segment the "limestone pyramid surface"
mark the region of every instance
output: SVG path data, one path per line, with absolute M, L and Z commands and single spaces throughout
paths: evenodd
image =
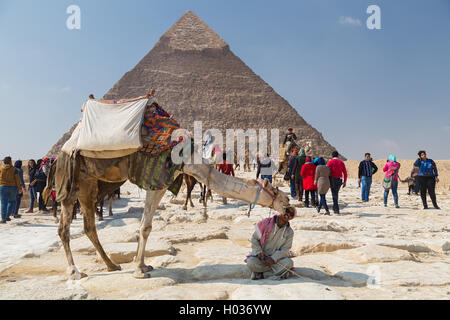
M 322 134 L 308 124 L 293 107 L 231 51 L 229 45 L 193 12 L 187 11 L 159 40 L 147 55 L 131 70 L 124 75 L 105 95 L 104 99 L 131 98 L 145 94 L 150 88 L 156 90 L 156 99 L 169 112 L 173 114 L 184 129 L 192 130 L 194 121 L 202 121 L 203 130 L 214 128 L 222 130 L 225 138 L 225 129 L 266 129 L 279 128 L 281 143 L 287 128 L 292 127 L 300 142 L 311 155 L 329 157 L 334 148 L 323 138 Z M 70 135 L 74 127 L 49 151 L 48 155 L 56 155 Z

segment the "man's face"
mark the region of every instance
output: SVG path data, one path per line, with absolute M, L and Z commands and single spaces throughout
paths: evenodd
M 283 220 L 286 222 L 287 222 L 293 219 L 295 215 L 295 209 L 293 207 L 289 207 L 287 208 L 286 208 L 285 212 L 282 216 Z
M 366 161 L 371 161 L 371 156 L 370 155 L 366 155 L 365 157 Z
M 426 158 L 426 153 L 421 153 L 420 156 L 421 159 L 425 160 Z

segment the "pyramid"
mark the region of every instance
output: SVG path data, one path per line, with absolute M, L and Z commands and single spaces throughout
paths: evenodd
M 229 45 L 193 12 L 187 11 L 159 40 L 148 54 L 131 70 L 124 75 L 105 95 L 105 99 L 131 98 L 145 94 L 150 88 L 156 90 L 156 99 L 169 112 L 173 114 L 184 129 L 192 130 L 194 121 L 202 121 L 203 129 L 216 128 L 222 130 L 225 139 L 225 129 L 266 129 L 279 128 L 281 141 L 288 127 L 293 127 L 301 145 L 309 149 L 310 154 L 329 158 L 334 148 L 323 138 L 322 134 L 308 124 L 286 100 L 279 95 L 263 80 L 257 75 L 238 57 L 230 49 Z M 74 127 L 49 151 L 48 156 L 55 156 L 73 131 Z

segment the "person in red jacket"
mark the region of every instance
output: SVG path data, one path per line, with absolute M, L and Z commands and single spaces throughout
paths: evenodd
M 303 179 L 303 188 L 305 191 L 305 207 L 309 207 L 309 194 L 311 194 L 311 203 L 315 206 L 316 206 L 315 197 L 315 193 L 317 190 L 317 186 L 316 186 L 314 181 L 315 177 L 316 167 L 312 162 L 312 157 L 308 156 L 307 155 L 305 164 L 302 166 L 301 171 L 301 175 Z
M 223 162 L 219 164 L 218 169 L 218 171 L 223 173 L 223 174 L 235 176 L 234 170 L 233 168 L 233 164 L 226 161 L 227 154 L 224 151 L 223 156 Z M 223 197 L 223 204 L 227 204 L 227 198 L 225 197 Z
M 333 203 L 333 210 L 335 214 L 339 214 L 338 196 L 341 185 L 344 189 L 347 181 L 347 172 L 346 167 L 343 161 L 339 159 L 339 154 L 336 150 L 332 154 L 332 159 L 326 164 L 330 168 L 331 180 L 330 178 Z M 344 181 L 342 181 L 342 176 L 344 176 Z

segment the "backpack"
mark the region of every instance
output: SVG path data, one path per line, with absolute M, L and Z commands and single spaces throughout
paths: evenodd
M 399 170 L 399 167 L 397 170 L 393 171 L 390 177 L 385 177 L 383 180 L 383 184 L 382 184 L 384 189 L 387 190 L 388 190 L 392 187 L 392 183 L 395 176 Z

